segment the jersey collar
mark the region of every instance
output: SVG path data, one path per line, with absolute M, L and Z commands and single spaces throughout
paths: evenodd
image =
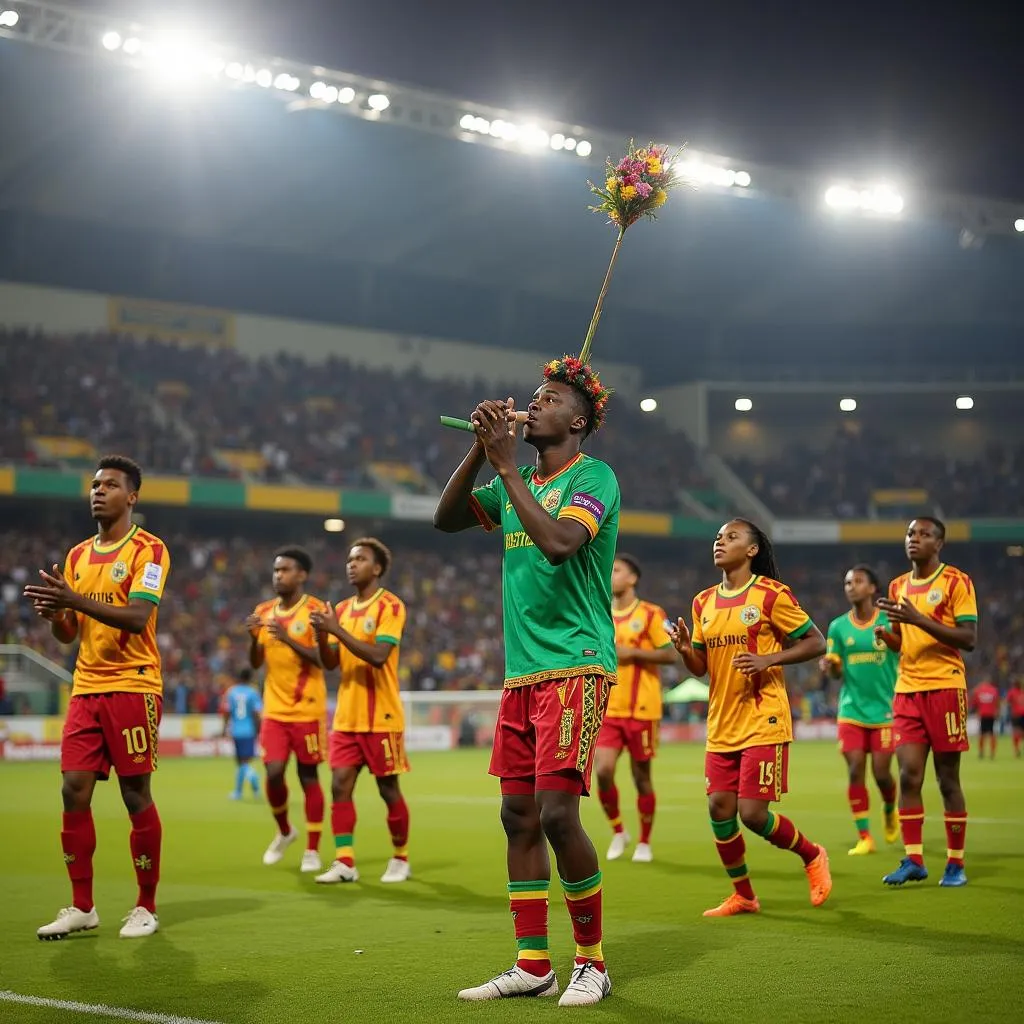
M 351 609 L 355 611 L 361 611 L 368 607 L 379 598 L 384 591 L 384 587 L 380 587 L 372 596 L 361 602 L 354 598 L 352 600 Z
M 549 476 L 545 478 L 540 477 L 535 468 L 532 478 L 533 483 L 537 485 L 543 485 L 552 481 L 565 472 L 584 458 L 584 452 L 579 452 L 576 456 L 559 469 Z
M 133 524 L 124 537 L 117 541 L 104 544 L 99 542 L 98 536 L 93 538 L 93 549 L 96 553 L 103 554 L 109 554 L 117 550 L 135 536 L 139 529 L 138 524 Z
M 640 599 L 638 596 L 628 607 L 622 610 L 617 610 L 613 609 L 613 618 L 617 621 L 625 621 L 633 615 L 637 609 L 640 603 Z

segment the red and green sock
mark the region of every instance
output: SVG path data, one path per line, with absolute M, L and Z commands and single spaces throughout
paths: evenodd
M 796 853 L 806 865 L 811 863 L 820 853 L 820 847 L 806 838 L 787 817 L 768 811 L 765 825 L 760 833 L 767 841 L 778 848 Z
M 923 866 L 924 862 L 923 853 L 923 836 L 924 812 L 923 806 L 900 808 L 899 814 L 901 833 L 906 857 L 916 864 Z
M 625 831 L 620 812 L 619 801 L 619 792 L 614 783 L 608 790 L 599 790 L 599 800 L 606 816 L 616 834 Z
M 755 899 L 755 894 L 749 879 L 745 858 L 745 842 L 736 816 L 726 820 L 711 819 L 711 825 L 715 838 L 717 852 L 737 894 L 743 898 L 751 901 Z
M 525 972 L 540 977 L 546 976 L 551 970 L 548 936 L 548 910 L 550 880 L 508 881 L 508 891 L 518 951 L 516 965 Z
M 883 801 L 883 810 L 885 815 L 888 816 L 892 814 L 896 808 L 897 796 L 897 787 L 894 779 L 889 779 L 879 784 L 879 791 Z
M 602 874 L 600 870 L 593 875 L 578 882 L 561 881 L 577 947 L 575 960 L 577 964 L 590 962 L 603 972 L 605 968 L 602 946 Z
M 850 784 L 848 788 L 848 800 L 858 833 L 861 839 L 870 838 L 869 810 L 870 806 L 869 791 L 865 785 Z
M 356 821 L 356 811 L 354 801 L 334 801 L 331 810 L 331 820 L 335 846 L 335 859 L 350 867 L 355 867 L 353 838 Z
M 93 858 L 96 847 L 96 832 L 91 810 L 64 812 L 62 821 L 61 842 L 66 868 L 72 887 L 72 905 L 80 910 L 88 912 L 94 908 L 93 889 Z

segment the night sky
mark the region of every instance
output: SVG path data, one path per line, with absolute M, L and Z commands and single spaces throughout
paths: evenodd
M 692 147 L 743 159 L 830 174 L 891 178 L 909 190 L 931 186 L 1024 201 L 1024 4 L 987 1 L 945 4 L 915 0 L 804 3 L 764 0 L 725 0 L 719 3 L 547 0 L 221 0 L 217 4 L 147 0 L 90 0 L 90 6 L 112 12 L 131 12 L 149 25 L 176 16 L 208 31 L 210 38 L 304 61 L 436 89 L 524 112 L 672 142 L 688 140 Z

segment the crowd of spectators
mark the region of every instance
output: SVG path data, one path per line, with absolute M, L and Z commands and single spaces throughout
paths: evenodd
M 408 625 L 401 649 L 400 683 L 404 689 L 431 690 L 495 689 L 502 684 L 503 660 L 499 548 L 485 543 L 454 541 L 441 547 L 428 547 L 429 534 L 422 544 L 393 543 L 395 564 L 385 583 L 408 604 Z M 167 536 L 173 562 L 171 581 L 159 613 L 158 642 L 163 655 L 167 711 L 206 712 L 216 709 L 221 693 L 245 662 L 248 645 L 243 620 L 258 602 L 269 597 L 274 544 L 240 537 L 231 539 Z M 980 607 L 980 646 L 968 660 L 971 681 L 991 678 L 1004 688 L 1012 678 L 1024 678 L 1024 559 L 999 557 L 992 548 L 973 547 L 956 560 L 976 581 Z M 11 531 L 0 534 L 0 642 L 27 644 L 70 668 L 74 652 L 55 643 L 47 627 L 20 598 L 22 586 L 38 567 L 61 562 L 73 537 Z M 831 618 L 846 611 L 841 579 L 847 565 L 840 550 L 826 554 L 783 548 L 781 559 L 784 577 L 824 633 Z M 679 558 L 644 558 L 643 596 L 662 605 L 670 616 L 688 615 L 693 595 L 715 580 L 703 550 L 686 562 Z M 336 601 L 350 593 L 344 571 L 347 538 L 322 536 L 307 544 L 315 563 L 308 591 Z M 813 665 L 787 672 L 797 705 L 807 694 L 817 713 L 828 712 L 827 695 L 816 694 L 822 683 Z M 883 578 L 904 571 L 901 563 L 877 565 Z M 673 669 L 666 681 L 680 677 Z

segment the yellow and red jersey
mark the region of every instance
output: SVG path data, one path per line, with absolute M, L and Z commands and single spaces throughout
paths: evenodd
M 132 600 L 141 599 L 159 606 L 170 570 L 170 558 L 166 545 L 155 535 L 134 525 L 124 538 L 114 543 L 103 545 L 94 537 L 72 548 L 65 561 L 64 575 L 72 591 L 104 604 L 117 607 L 127 606 Z M 156 640 L 158 611 L 154 610 L 141 633 L 137 634 L 104 625 L 82 613 L 76 614 L 80 641 L 74 674 L 72 695 L 118 692 L 162 694 L 161 658 Z
M 793 735 L 791 712 L 782 667 L 774 666 L 749 678 L 731 665 L 735 655 L 744 652 L 767 654 L 781 651 L 784 641 L 802 638 L 814 625 L 787 586 L 767 577 L 755 576 L 743 587 L 732 592 L 719 585 L 700 592 L 693 601 L 692 645 L 706 654 L 710 689 L 707 726 L 707 751 L 730 752 L 752 746 L 771 745 L 792 741 Z
M 624 662 L 619 665 L 616 685 L 611 688 L 605 718 L 630 718 L 648 721 L 660 721 L 662 714 L 662 696 L 660 668 L 656 663 Z M 616 646 L 635 648 L 639 650 L 653 650 L 671 646 L 671 640 L 664 627 L 665 611 L 658 606 L 638 599 L 620 613 L 613 610 Z
M 272 637 L 266 627 L 276 620 L 296 643 L 316 649 L 317 636 L 310 621 L 311 612 L 328 608 L 327 603 L 309 595 L 305 595 L 290 609 L 282 609 L 279 600 L 266 601 L 256 606 L 255 613 L 262 622 L 258 638 L 264 650 L 266 671 L 263 697 L 265 718 L 283 722 L 299 722 L 320 721 L 325 718 L 327 701 L 325 676 L 322 668 L 301 657 L 289 645 Z
M 978 621 L 976 594 L 970 576 L 951 566 L 943 564 L 927 579 L 915 579 L 911 573 L 904 574 L 890 583 L 889 598 L 896 602 L 905 600 L 927 617 L 948 626 Z M 902 624 L 900 656 L 896 692 L 916 692 L 940 689 L 966 689 L 966 670 L 961 652 L 940 642 L 924 630 L 911 625 Z
M 340 626 L 355 637 L 370 644 L 385 643 L 396 648 L 379 668 L 361 659 L 339 643 L 341 679 L 332 729 L 343 732 L 400 732 L 404 730 L 404 712 L 399 692 L 398 669 L 398 651 L 406 621 L 406 606 L 397 596 L 381 587 L 374 595 L 362 602 L 353 597 L 337 604 L 336 613 Z

